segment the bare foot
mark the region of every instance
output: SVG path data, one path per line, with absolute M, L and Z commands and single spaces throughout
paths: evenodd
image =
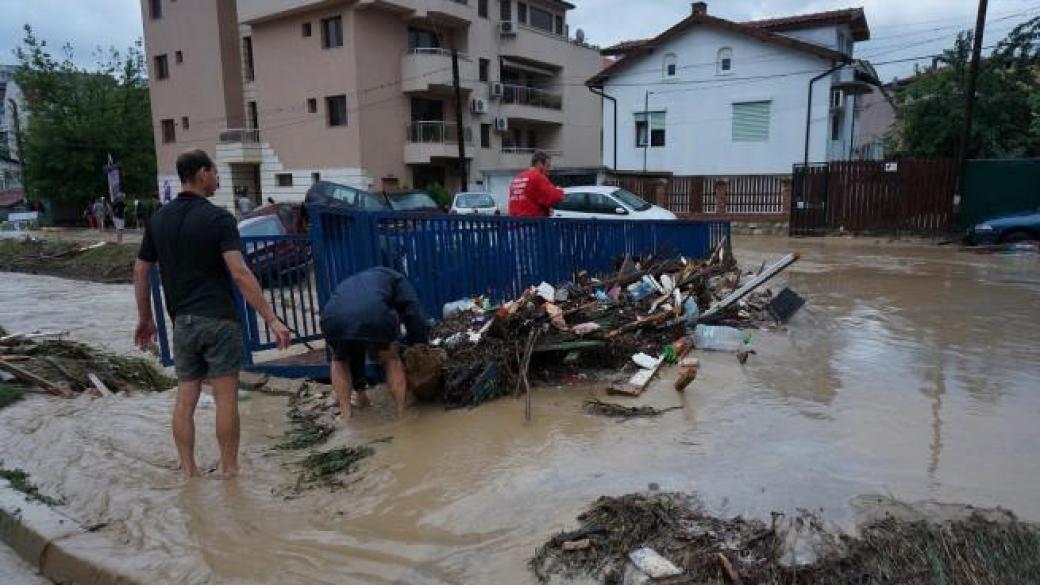
M 351 398 L 351 404 L 355 407 L 362 409 L 369 407 L 371 403 L 368 397 L 367 392 L 359 391 L 354 391 Z
M 189 479 L 200 476 L 200 473 L 197 467 L 193 464 L 186 466 L 184 464 L 180 464 L 176 467 L 176 471 L 181 472 L 185 479 Z

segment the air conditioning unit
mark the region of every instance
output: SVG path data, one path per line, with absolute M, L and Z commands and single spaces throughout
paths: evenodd
M 476 98 L 471 101 L 471 110 L 473 114 L 487 114 L 489 110 L 489 106 L 488 101 L 480 98 Z
M 508 118 L 502 117 L 494 117 L 494 127 L 497 132 L 508 132 Z
M 516 28 L 515 24 L 511 21 L 501 21 L 499 24 L 499 31 L 500 35 L 504 37 L 516 35 Z
M 491 83 L 491 89 L 490 93 L 491 97 L 496 98 L 501 98 L 504 93 L 504 88 L 503 84 L 499 82 Z

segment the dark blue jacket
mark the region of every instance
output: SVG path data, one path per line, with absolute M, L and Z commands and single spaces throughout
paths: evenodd
M 388 268 L 376 267 L 354 274 L 340 283 L 321 312 L 321 328 L 326 339 L 375 343 L 390 343 L 398 340 L 401 323 L 406 327 L 408 344 L 423 343 L 427 340 L 428 330 L 416 292 L 412 286 L 402 274 Z

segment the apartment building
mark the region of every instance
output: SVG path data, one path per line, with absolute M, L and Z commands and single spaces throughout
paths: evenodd
M 504 198 L 507 181 L 527 164 L 535 148 L 553 153 L 556 167 L 593 181 L 600 161 L 602 102 L 583 83 L 600 69 L 601 58 L 597 50 L 571 39 L 566 16 L 572 5 L 559 0 L 240 0 L 236 3 L 222 0 L 141 0 L 155 125 L 160 188 L 176 174 L 172 165 L 178 152 L 196 146 L 215 152 L 223 180 L 216 201 L 229 206 L 234 192 L 243 189 L 256 197 L 298 202 L 314 181 L 324 179 L 369 189 L 424 188 L 436 183 L 458 190 L 463 182 L 458 163 L 460 139 L 464 145 L 468 187 L 491 189 Z M 458 54 L 461 103 L 457 102 L 453 79 L 452 50 Z

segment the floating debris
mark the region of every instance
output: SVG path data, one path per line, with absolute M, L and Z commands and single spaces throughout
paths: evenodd
M 660 409 L 649 406 L 628 406 L 602 401 L 598 399 L 588 399 L 584 401 L 583 406 L 586 412 L 597 415 L 625 419 L 637 417 L 654 417 L 670 411 L 681 410 L 682 406 L 669 407 Z

